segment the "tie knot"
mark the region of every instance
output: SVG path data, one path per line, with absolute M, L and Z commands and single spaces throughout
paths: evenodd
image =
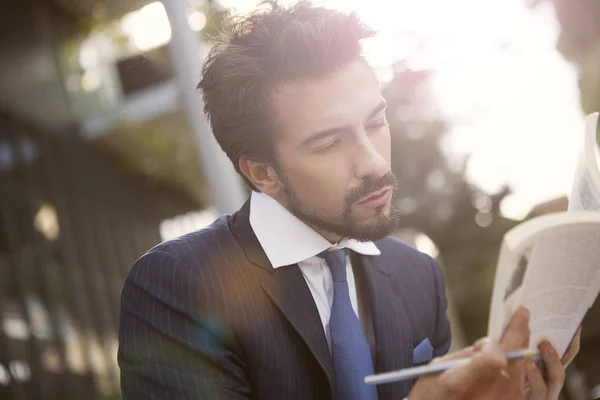
M 346 249 L 339 249 L 339 250 L 325 251 L 319 254 L 319 257 L 324 258 L 329 266 L 332 274 L 332 278 L 333 282 L 346 282 Z

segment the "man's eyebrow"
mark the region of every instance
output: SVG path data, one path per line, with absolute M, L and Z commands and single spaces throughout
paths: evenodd
M 306 147 L 313 143 L 326 138 L 337 135 L 352 129 L 350 126 L 341 126 L 328 129 L 318 132 L 302 141 L 300 144 L 300 146 Z M 366 119 L 368 121 L 377 115 L 386 108 L 387 104 L 386 100 L 383 100 L 371 111 Z
M 300 146 L 309 147 L 313 143 L 326 138 L 337 135 L 346 131 L 350 130 L 351 128 L 347 126 L 341 126 L 321 131 L 307 138 L 300 143 Z
M 387 107 L 387 103 L 385 100 L 381 100 L 381 102 L 373 109 L 369 115 L 366 120 L 367 121 L 371 119 L 377 115 Z

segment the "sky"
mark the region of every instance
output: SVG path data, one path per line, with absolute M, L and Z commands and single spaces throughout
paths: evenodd
M 396 60 L 406 60 L 410 68 L 433 70 L 431 90 L 439 111 L 449 121 L 450 129 L 442 147 L 452 162 L 460 165 L 465 156 L 470 156 L 466 175 L 470 181 L 489 192 L 494 192 L 507 183 L 514 193 L 503 202 L 502 211 L 506 216 L 518 219 L 524 217 L 534 205 L 570 192 L 583 125 L 583 116 L 580 109 L 575 68 L 561 58 L 555 47 L 559 30 L 551 3 L 543 3 L 534 9 L 528 8 L 526 0 L 501 0 L 491 1 L 469 0 L 392 0 L 312 0 L 316 4 L 347 11 L 356 11 L 363 21 L 379 32 L 377 37 L 365 43 L 365 55 L 384 81 L 391 77 L 390 65 Z M 251 0 L 219 0 L 222 4 L 240 13 L 251 11 L 258 2 Z

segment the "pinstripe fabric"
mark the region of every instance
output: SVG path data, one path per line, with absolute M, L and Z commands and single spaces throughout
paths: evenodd
M 247 202 L 240 211 L 228 217 L 222 216 L 208 228 L 159 245 L 142 256 L 132 267 L 122 291 L 119 358 L 123 399 L 300 399 L 335 399 L 333 365 L 316 305 L 298 267 L 294 265 L 273 270 L 250 227 L 248 219 L 249 207 Z M 450 343 L 450 329 L 445 313 L 446 303 L 441 269 L 432 259 L 392 239 L 385 239 L 376 243 L 383 255 L 374 257 L 353 255 L 352 265 L 363 280 L 361 295 L 367 296 L 372 317 L 375 367 L 376 373 L 411 366 L 414 347 L 428 336 L 437 356 L 446 352 Z M 405 382 L 379 386 L 379 400 L 404 398 L 413 383 Z

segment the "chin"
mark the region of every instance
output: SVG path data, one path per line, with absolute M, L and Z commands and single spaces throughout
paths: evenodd
M 378 207 L 372 208 L 368 210 L 364 210 L 361 216 L 357 216 L 361 224 L 366 225 L 372 224 L 383 219 L 391 219 L 392 217 L 391 204 L 387 204 Z
M 385 238 L 394 232 L 396 227 L 395 221 L 390 216 L 382 215 L 377 216 L 361 223 L 354 224 L 351 237 L 356 240 L 363 241 L 376 241 Z

